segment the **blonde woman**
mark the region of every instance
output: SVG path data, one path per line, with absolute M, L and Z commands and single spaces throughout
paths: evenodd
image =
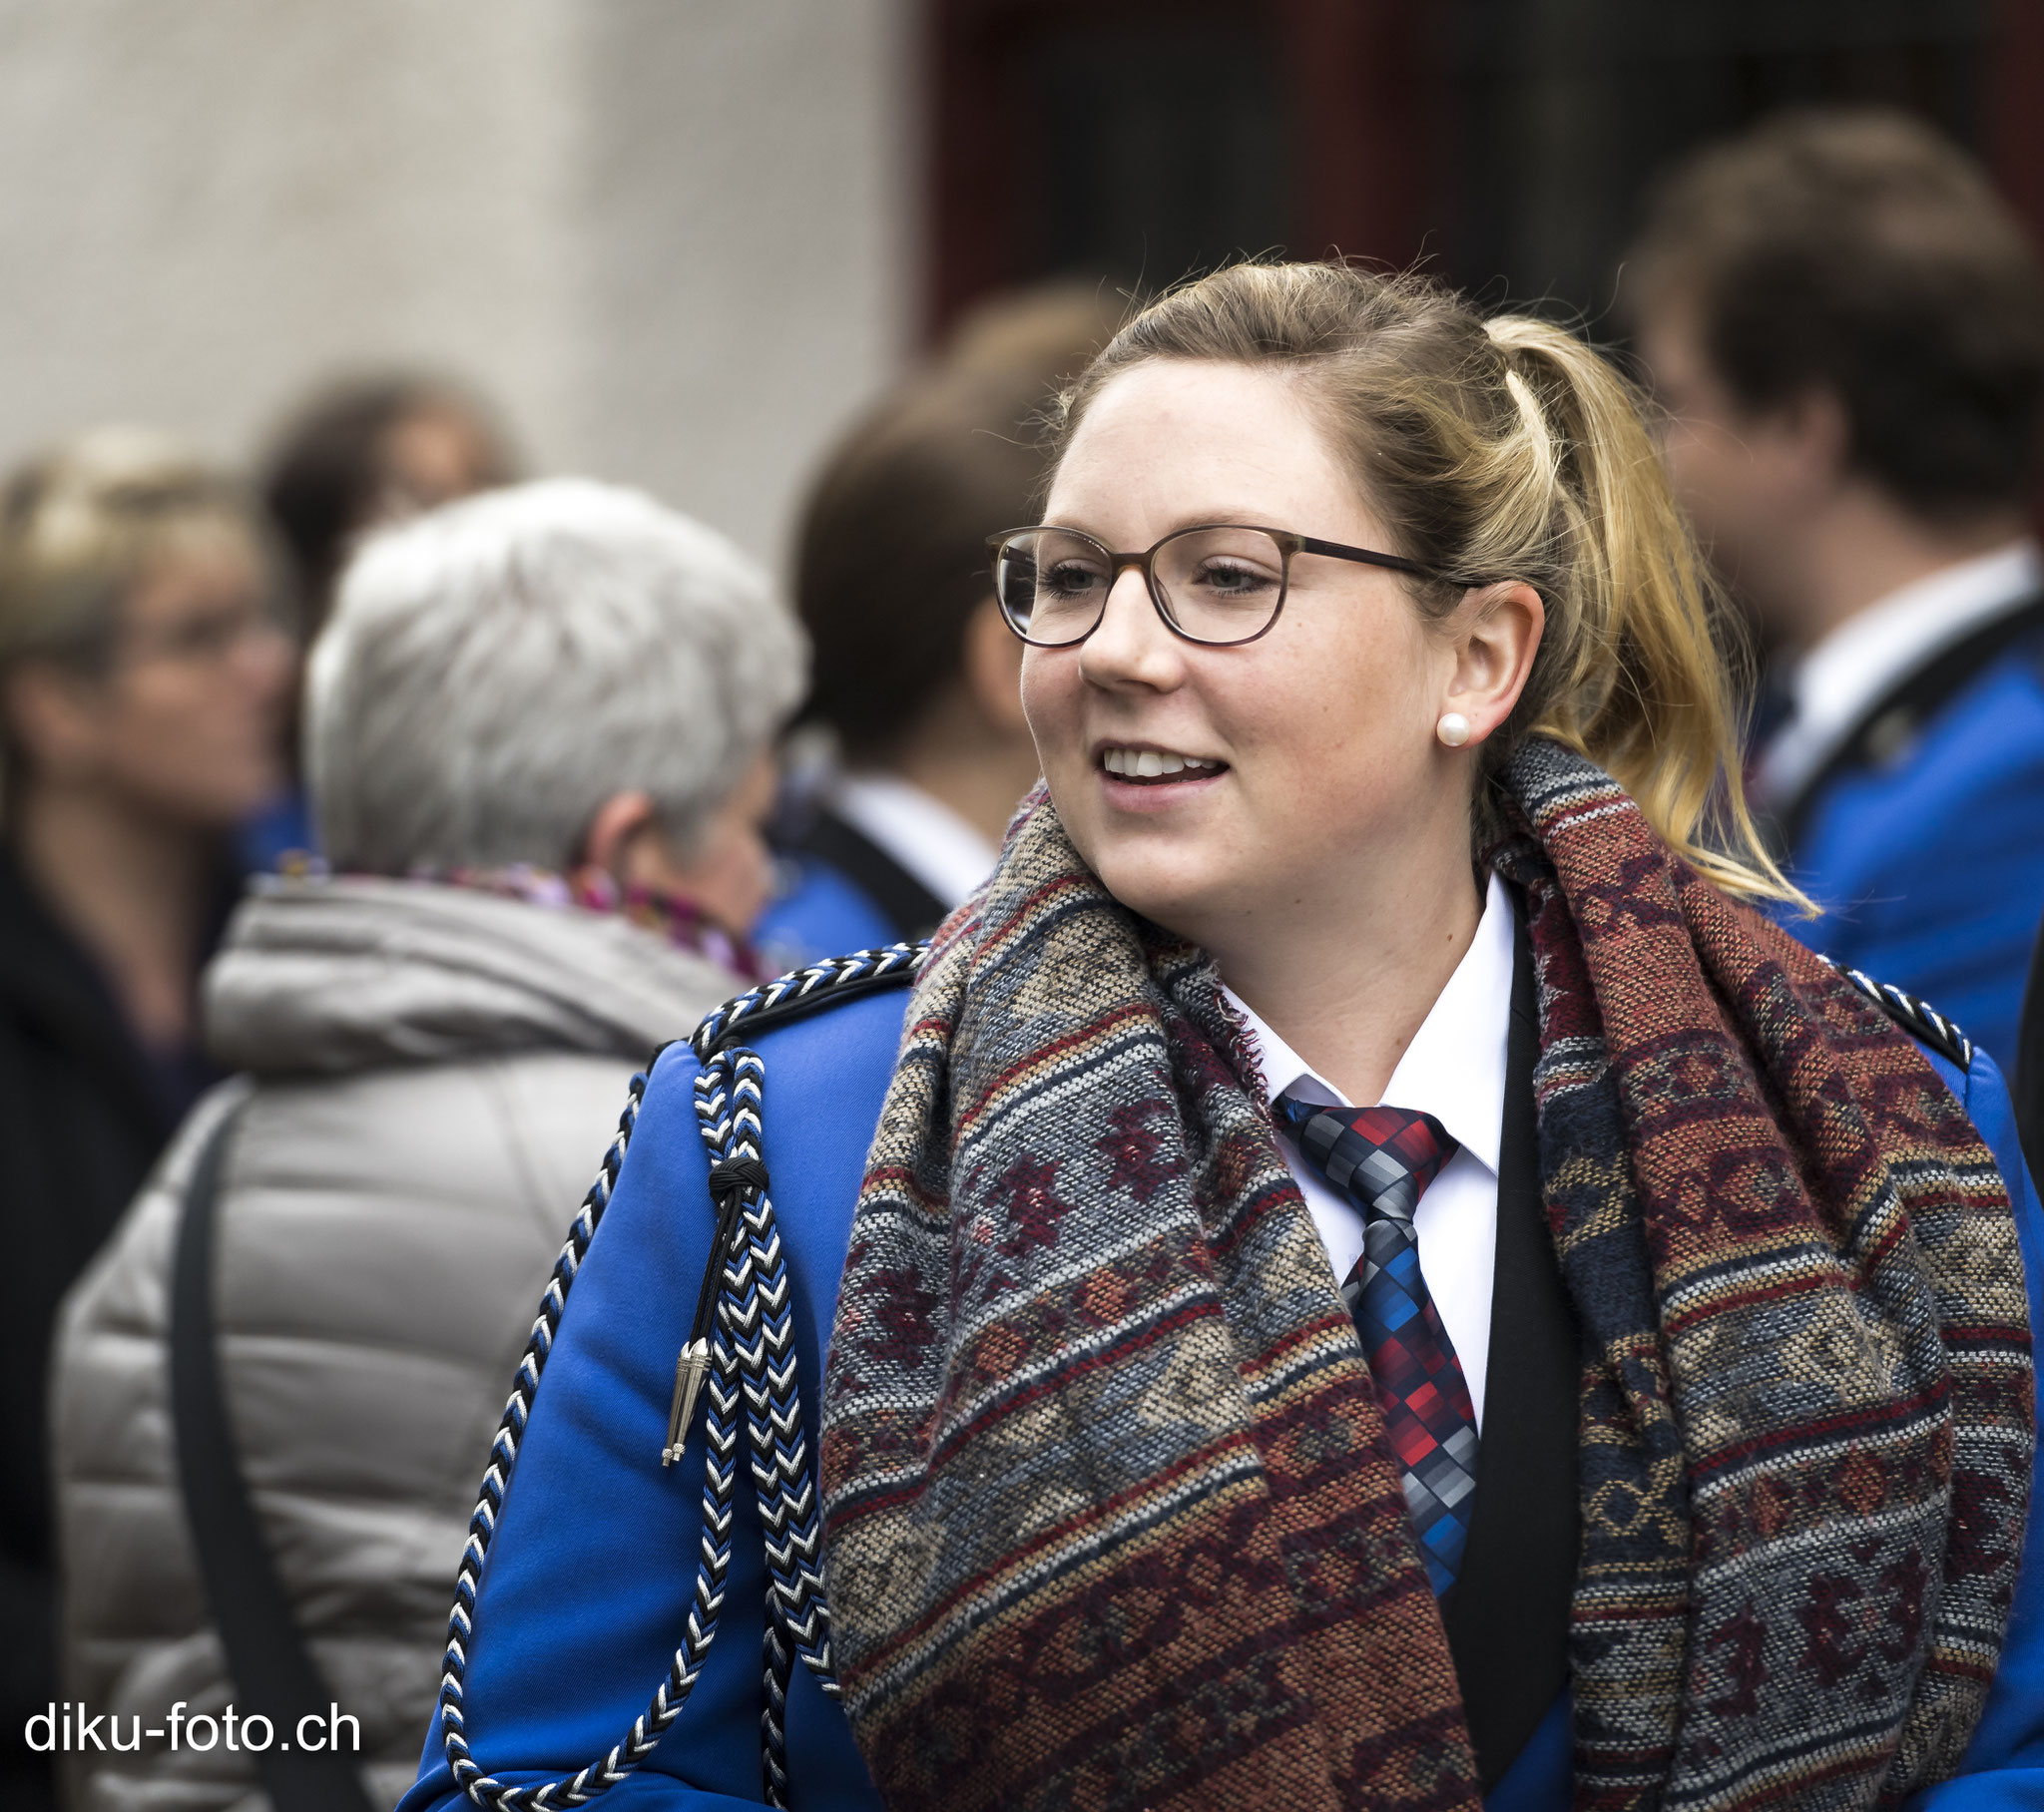
M 281 723 L 292 654 L 277 614 L 277 576 L 253 501 L 239 484 L 177 443 L 138 429 L 105 429 L 84 435 L 13 472 L 0 492 L 0 1197 L 17 1286 L 0 1341 L 0 1428 L 11 1462 L 0 1496 L 0 1624 L 9 1635 L 0 1669 L 0 1803 L 30 1807 L 51 1803 L 47 1758 L 26 1746 L 25 1722 L 56 1697 L 45 1421 L 47 1354 L 56 1302 L 116 1222 L 186 1109 L 211 1077 L 195 1028 L 197 979 L 240 888 L 230 840 L 237 826 L 282 786 Z
M 2039 1570 L 2021 1567 L 2035 1447 L 2029 1328 L 2040 1222 L 1998 1076 L 1944 1020 L 1825 967 L 1742 902 L 1782 890 L 1739 805 L 1734 729 L 1695 561 L 1629 387 L 1577 339 L 1529 318 L 1489 319 L 1431 285 L 1326 264 L 1230 268 L 1132 319 L 1067 398 L 1042 524 L 995 538 L 993 564 L 1046 783 L 1017 816 L 994 876 L 917 957 L 872 957 L 740 999 L 659 1063 L 573 1237 L 487 1478 L 455 1608 L 440 1721 L 407 1807 L 555 1803 L 610 1789 L 632 1806 L 1395 1808 L 2001 1802 L 2038 1744 Z

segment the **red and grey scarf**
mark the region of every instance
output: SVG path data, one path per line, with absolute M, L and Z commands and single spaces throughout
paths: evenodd
M 919 984 L 855 1213 L 824 1388 L 822 1464 L 827 1573 L 843 1697 L 860 1747 L 889 1808 L 1475 1808 L 1480 1801 L 1457 1684 L 1361 1354 L 1317 1236 L 1282 1160 L 1212 963 L 1119 907 L 1078 859 L 1047 801 L 1019 821 L 989 884 L 946 928 Z M 1536 741 L 1512 765 L 1520 828 L 1495 859 L 1524 897 L 1539 976 L 1537 1112 L 1543 1196 L 1585 1343 L 1580 1468 L 1584 1537 L 1571 1625 L 1578 1806 L 1863 1806 L 1893 1801 L 1957 1765 L 1999 1657 L 2028 1506 L 2034 1391 L 2022 1259 L 1995 1161 L 1925 1059 L 1844 981 L 1669 854 L 1620 787 L 1579 755 Z
M 731 933 L 706 916 L 688 897 L 635 883 L 626 886 L 601 867 L 586 865 L 565 873 L 528 864 L 489 868 L 417 869 L 409 878 L 466 888 L 557 910 L 577 910 L 617 915 L 679 948 L 703 956 L 749 981 L 766 980 L 770 974 L 749 941 Z

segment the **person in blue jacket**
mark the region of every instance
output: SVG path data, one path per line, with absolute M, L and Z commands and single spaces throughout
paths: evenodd
M 2012 1071 L 2026 960 L 2044 910 L 2044 563 L 2032 532 L 2044 374 L 2044 267 L 2025 229 L 1972 158 L 1901 115 L 1787 115 L 1700 155 L 1671 178 L 1627 266 L 1643 355 L 1672 416 L 1667 446 L 1679 496 L 1752 612 L 1776 672 L 1757 720 L 1752 784 L 1791 879 L 1828 911 L 1813 931 L 1829 954 L 1934 1001 Z
M 1697 563 L 1629 384 L 1562 328 L 1478 311 L 1432 283 L 1327 263 L 1233 266 L 1169 294 L 1127 324 L 1064 399 L 1042 522 L 992 539 L 993 574 L 1044 772 L 987 882 L 933 939 L 823 963 L 739 997 L 650 1067 L 569 1238 L 494 1446 L 457 1584 L 441 1702 L 405 1812 L 462 1806 L 912 1808 L 1562 1808 L 1575 1804 L 2018 1806 L 2044 1793 L 2044 1568 L 2026 1564 L 2036 1461 L 2033 1328 L 2044 1227 L 1994 1063 L 1946 1019 L 1811 954 L 1748 903 L 1786 893 L 1740 802 L 1737 728 Z
M 794 601 L 818 653 L 802 725 L 822 731 L 827 748 L 789 773 L 778 830 L 783 886 L 756 929 L 761 948 L 801 964 L 858 947 L 927 936 L 990 872 L 1007 819 L 1037 777 L 1036 757 L 1017 697 L 1018 651 L 991 596 L 984 537 L 1028 513 L 1041 472 L 1040 414 L 1061 383 L 1083 369 L 1111 332 L 1114 297 L 1092 282 L 1064 278 L 997 293 L 968 309 L 932 362 L 897 386 L 848 432 L 817 475 L 804 504 L 795 557 Z
M 1041 460 L 1027 424 L 1051 386 L 1038 366 L 958 371 L 940 367 L 906 382 L 854 428 L 824 467 L 805 504 L 795 560 L 794 601 L 817 652 L 803 721 L 828 730 L 836 759 L 791 805 L 781 858 L 789 881 L 756 927 L 756 942 L 803 962 L 857 947 L 928 935 L 990 872 L 1006 820 L 1037 777 L 1035 752 L 1017 700 L 1018 650 L 991 595 L 983 539 L 1027 512 Z M 1071 369 L 1082 366 L 1090 349 L 1072 345 Z

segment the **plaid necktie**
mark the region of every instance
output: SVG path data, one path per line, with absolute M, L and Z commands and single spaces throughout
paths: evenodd
M 1467 1382 L 1421 1273 L 1413 1217 L 1420 1196 L 1457 1147 L 1433 1117 L 1394 1108 L 1335 1108 L 1278 1097 L 1274 1110 L 1307 1159 L 1365 1218 L 1365 1250 L 1341 1288 L 1383 1405 L 1390 1444 L 1401 1465 L 1403 1490 L 1435 1594 L 1453 1585 L 1465 1547 L 1473 1500 L 1478 1438 Z

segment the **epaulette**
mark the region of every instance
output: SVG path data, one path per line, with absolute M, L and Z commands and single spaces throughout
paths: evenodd
M 716 1223 L 688 1337 L 678 1354 L 662 1467 L 681 1461 L 700 1406 L 705 1426 L 704 1524 L 693 1608 L 668 1673 L 625 1738 L 569 1778 L 511 1785 L 487 1774 L 471 1753 L 465 1720 L 466 1669 L 481 1577 L 524 1434 L 569 1294 L 622 1171 L 653 1064 L 633 1080 L 618 1132 L 556 1262 L 498 1429 L 457 1577 L 443 1663 L 439 1718 L 448 1765 L 467 1800 L 492 1812 L 533 1812 L 586 1802 L 641 1766 L 685 1705 L 715 1639 L 732 1550 L 730 1534 L 740 1441 L 749 1443 L 769 1585 L 761 1714 L 762 1766 L 773 1803 L 786 1804 L 785 1707 L 791 1667 L 798 1658 L 828 1697 L 838 1693 L 821 1571 L 817 1489 L 803 1428 L 791 1289 L 763 1150 L 764 1057 L 749 1046 L 753 1036 L 839 1001 L 910 983 L 928 959 L 928 943 L 899 943 L 813 964 L 748 990 L 706 1016 L 689 1040 L 703 1067 L 694 1088 L 697 1125 L 709 1158 L 708 1182 Z
M 1918 998 L 1824 957 L 1820 959 L 1876 1006 L 1897 1026 L 1964 1072 L 1969 1072 L 1974 1053 L 1973 1042 L 1951 1021 Z
M 730 999 L 705 1017 L 689 1040 L 700 1062 L 706 1063 L 743 1031 L 750 1036 L 843 1000 L 912 982 L 920 971 L 931 948 L 927 940 L 866 949 L 789 972 Z

